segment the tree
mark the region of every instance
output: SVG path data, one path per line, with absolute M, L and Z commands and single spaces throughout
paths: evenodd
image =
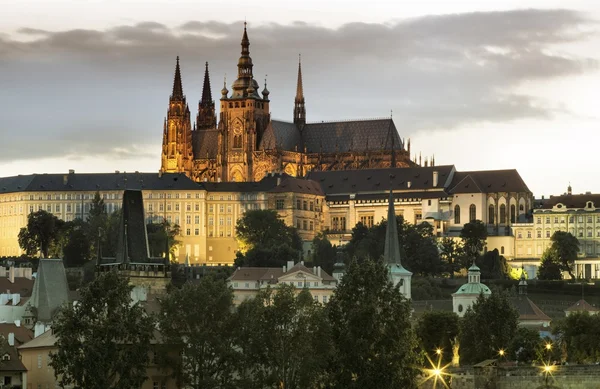
M 419 371 L 417 367 L 420 362 L 419 354 L 415 352 L 417 341 L 410 322 L 411 308 L 409 303 L 390 281 L 388 271 L 383 261 L 366 259 L 359 263 L 356 259 L 350 263 L 348 270 L 327 307 L 328 315 L 331 326 L 334 354 L 331 364 L 331 388 L 403 388 L 415 387 Z
M 289 389 L 315 388 L 324 380 L 325 367 L 331 352 L 327 319 L 325 311 L 321 304 L 315 301 L 307 289 L 298 292 L 292 285 L 283 285 L 276 290 L 268 289 L 260 294 L 252 301 L 244 302 L 240 308 L 243 319 L 253 321 L 255 326 L 243 326 L 239 343 L 243 357 L 243 370 L 241 376 L 244 384 L 239 387 L 273 387 Z
M 537 360 L 543 360 L 543 342 L 537 330 L 524 327 L 519 327 L 517 330 L 515 335 L 511 342 L 507 353 L 508 357 L 522 363 L 530 363 Z
M 550 247 L 554 252 L 562 271 L 567 271 L 573 280 L 577 277 L 573 273 L 573 267 L 579 251 L 579 243 L 578 239 L 568 232 L 564 231 L 555 231 L 551 238 L 552 243 Z
M 97 389 L 138 389 L 146 378 L 146 368 L 149 361 L 150 346 L 154 325 L 153 321 L 138 303 L 133 304 L 130 295 L 132 287 L 128 283 L 128 279 L 120 278 L 116 272 L 109 272 L 101 275 L 85 287 L 80 289 L 80 298 L 76 305 L 65 305 L 60 311 L 52 326 L 56 340 L 57 352 L 50 355 L 50 366 L 54 369 L 56 378 L 61 386 L 71 385 L 76 388 Z
M 460 233 L 460 237 L 462 238 L 466 262 L 462 266 L 468 267 L 478 258 L 484 247 L 488 236 L 486 226 L 479 220 L 475 220 L 464 225 Z
M 537 278 L 541 280 L 562 280 L 562 273 L 560 264 L 555 251 L 552 247 L 548 247 L 544 252 L 541 258 L 541 263 L 538 269 Z
M 324 233 L 321 232 L 315 236 L 312 242 L 312 256 L 311 260 L 313 266 L 321 266 L 328 274 L 332 274 L 334 265 L 336 261 L 337 257 L 337 251 L 335 246 L 333 246 Z
M 509 300 L 508 294 L 503 291 L 493 292 L 487 299 L 482 293 L 473 305 L 466 312 L 462 320 L 460 328 L 460 355 L 461 361 L 470 364 L 497 357 L 499 350 L 507 349 L 517 330 L 518 320 L 519 315 Z
M 187 283 L 180 289 L 174 289 L 161 302 L 161 310 L 158 322 L 165 346 L 160 357 L 172 370 L 180 386 L 194 389 L 231 388 L 235 364 L 234 333 L 235 324 L 232 320 L 233 298 L 232 290 L 221 280 L 216 280 L 211 277 L 204 277 L 198 284 Z M 181 353 L 173 353 L 177 349 Z
M 116 257 L 116 249 L 118 245 L 119 232 L 122 215 L 122 209 L 118 209 L 120 210 L 115 211 L 108 216 L 106 231 L 103 232 L 102 245 L 102 255 L 108 257 Z
M 180 235 L 180 226 L 177 224 L 172 224 L 165 219 L 162 223 L 151 223 L 147 224 L 148 243 L 151 256 L 157 257 L 161 257 L 165 255 L 165 249 L 168 240 L 169 253 L 174 254 L 175 248 L 179 242 L 176 237 Z
M 97 252 L 97 247 L 99 239 L 108 227 L 108 223 L 109 217 L 107 213 L 104 201 L 99 192 L 97 190 L 90 205 L 90 208 L 87 219 L 87 237 L 90 244 L 90 255 Z
M 286 226 L 284 222 L 279 217 L 276 211 L 272 210 L 252 210 L 245 212 L 244 216 L 237 221 L 236 227 L 238 244 L 240 249 L 236 255 L 235 266 L 256 266 L 260 267 L 279 266 L 286 264 L 288 260 L 292 260 L 299 257 L 302 250 L 302 240 L 297 232 L 295 228 Z
M 576 312 L 559 321 L 554 324 L 553 332 L 558 338 L 566 350 L 567 358 L 568 362 L 583 363 L 596 363 L 600 358 L 600 316 L 596 315 L 591 315 L 587 312 Z
M 484 255 L 479 257 L 476 261 L 477 266 L 481 269 L 481 278 L 486 279 L 508 279 L 510 276 L 511 269 L 505 257 L 500 255 L 498 250 L 496 249 L 491 251 L 487 251 Z
M 91 258 L 91 249 L 92 245 L 86 232 L 86 224 L 79 219 L 65 223 L 62 232 L 65 237 L 66 243 L 63 249 L 63 259 L 66 267 L 75 267 L 82 266 Z
M 59 236 L 61 227 L 63 222 L 54 215 L 43 210 L 28 214 L 27 227 L 21 228 L 18 237 L 20 247 L 25 251 L 27 255 L 35 256 L 39 251 L 43 258 L 48 258 L 50 248 L 52 244 Z
M 440 255 L 442 260 L 446 262 L 446 269 L 450 274 L 450 278 L 454 278 L 454 273 L 460 269 L 459 259 L 464 255 L 463 248 L 461 244 L 455 240 L 449 237 L 445 237 L 441 240 L 440 249 Z
M 441 352 L 441 357 L 444 364 L 450 363 L 452 359 L 452 341 L 459 335 L 459 318 L 454 312 L 434 311 L 430 311 L 423 314 L 419 319 L 416 328 L 416 333 L 422 347 L 432 361 L 436 361 L 438 357 L 435 352 L 439 349 Z

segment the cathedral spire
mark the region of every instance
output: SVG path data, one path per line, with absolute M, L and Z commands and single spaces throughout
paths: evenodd
M 207 104 L 213 101 L 212 96 L 210 82 L 208 64 L 206 61 L 205 66 L 205 71 L 203 87 L 201 103 Z
M 247 32 L 247 24 L 248 23 L 244 22 L 244 30 L 242 40 L 241 42 L 242 50 L 241 54 L 244 55 L 249 55 L 249 46 L 250 44 Z
M 306 119 L 305 100 L 303 94 L 303 87 L 301 65 L 301 57 L 299 53 L 298 74 L 297 85 L 297 89 L 294 106 L 294 124 L 306 124 Z
M 394 203 L 393 191 L 391 189 L 389 195 L 387 223 L 384 251 L 384 259 L 387 264 L 397 265 L 401 266 L 400 246 L 398 236 Z
M 179 56 L 177 56 L 176 61 L 176 66 L 173 85 L 173 91 L 171 97 L 174 99 L 183 99 L 183 92 L 181 76 L 179 61 Z

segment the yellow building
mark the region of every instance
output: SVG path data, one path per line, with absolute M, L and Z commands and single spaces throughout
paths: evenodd
M 551 245 L 551 237 L 557 231 L 569 232 L 579 240 L 580 246 L 579 257 L 576 261 L 573 273 L 578 277 L 589 279 L 594 278 L 600 278 L 600 194 L 572 194 L 570 186 L 566 194 L 540 200 L 539 206 L 533 210 L 533 221 L 526 223 L 519 223 L 513 226 L 516 254 L 514 258 L 537 268 L 544 251 Z
M 282 285 L 290 285 L 295 287 L 298 292 L 306 288 L 311 294 L 315 300 L 325 304 L 330 300 L 337 286 L 339 279 L 335 278 L 327 273 L 319 267 L 315 267 L 311 270 L 305 266 L 303 261 L 296 264 L 292 261 L 288 261 L 287 265 L 280 268 L 243 267 L 237 268 L 233 275 L 228 278 L 227 283 L 233 289 L 234 295 L 234 304 L 238 305 L 245 300 L 255 297 L 261 291 L 270 288 L 275 290 Z

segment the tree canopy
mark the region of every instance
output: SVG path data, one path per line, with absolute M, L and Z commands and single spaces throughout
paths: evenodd
M 479 296 L 476 302 L 466 312 L 461 322 L 460 329 L 460 357 L 461 363 L 472 364 L 497 357 L 499 350 L 507 350 L 516 332 L 518 323 L 518 313 L 510 302 L 508 294 L 503 291 L 496 291 L 486 298 L 483 294 Z
M 356 388 L 366 389 L 407 388 L 416 386 L 416 379 L 419 373 L 417 367 L 420 361 L 416 352 L 417 341 L 410 322 L 411 309 L 410 304 L 390 281 L 387 268 L 381 260 L 366 259 L 360 262 L 356 261 L 351 262 L 346 273 L 327 307 L 332 336 L 334 351 L 330 372 L 334 388 Z
M 43 258 L 48 258 L 52 244 L 57 242 L 60 235 L 60 231 L 64 222 L 59 219 L 54 215 L 43 210 L 39 210 L 28 215 L 26 227 L 21 227 L 18 237 L 20 247 L 30 256 L 35 256 L 39 252 Z
M 561 266 L 558 259 L 556 251 L 552 247 L 548 247 L 544 252 L 541 258 L 541 263 L 538 269 L 537 278 L 541 280 L 562 280 L 562 275 Z
M 553 256 L 560 266 L 561 270 L 568 272 L 572 279 L 576 279 L 576 275 L 573 272 L 574 263 L 577 258 L 579 250 L 579 242 L 577 238 L 570 233 L 565 231 L 555 231 L 551 238 L 552 243 L 550 247 Z
M 553 324 L 553 333 L 557 336 L 560 341 L 560 347 L 564 348 L 566 361 L 578 363 L 597 363 L 600 358 L 600 315 L 591 315 L 587 312 L 576 312 Z
M 50 354 L 50 363 L 61 386 L 71 385 L 76 388 L 95 389 L 138 389 L 146 378 L 146 369 L 151 349 L 150 343 L 153 333 L 153 321 L 139 304 L 133 304 L 130 295 L 131 289 L 127 279 L 120 278 L 116 272 L 109 272 L 101 275 L 87 286 L 80 289 L 80 298 L 76 305 L 64 305 L 52 325 L 58 351 Z
M 459 333 L 459 318 L 455 313 L 442 311 L 430 311 L 423 314 L 418 320 L 416 328 L 416 332 L 422 348 L 431 360 L 437 360 L 436 350 L 440 349 L 441 357 L 444 364 L 450 363 L 452 359 L 452 345 Z
M 465 224 L 464 225 L 459 235 L 462 239 L 464 252 L 466 261 L 462 265 L 467 268 L 477 259 L 485 246 L 488 234 L 485 224 L 480 220 L 475 220 Z

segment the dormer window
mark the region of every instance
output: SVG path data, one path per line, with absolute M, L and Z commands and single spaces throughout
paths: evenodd
M 589 208 L 593 208 L 594 206 L 593 207 L 593 202 L 589 201 L 588 200 L 586 207 Z
M 2 356 L 2 361 L 10 361 L 10 355 L 7 353 Z

